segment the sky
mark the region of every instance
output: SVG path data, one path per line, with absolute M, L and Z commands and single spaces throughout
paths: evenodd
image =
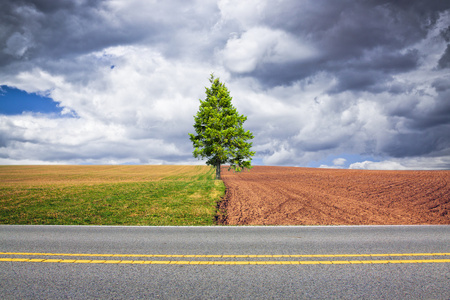
M 3 0 L 0 12 L 0 164 L 204 164 L 193 157 L 188 133 L 193 133 L 194 118 L 212 73 L 227 85 L 238 113 L 248 117 L 243 127 L 253 133 L 254 165 L 398 170 L 419 169 L 450 169 L 450 1 L 434 0 L 271 0 L 220 0 L 216 1 L 198 0 L 33 0 Z

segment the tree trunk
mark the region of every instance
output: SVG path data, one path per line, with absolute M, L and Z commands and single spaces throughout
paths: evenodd
M 220 167 L 221 167 L 220 163 L 217 163 L 216 168 L 216 180 L 220 180 L 221 178 Z

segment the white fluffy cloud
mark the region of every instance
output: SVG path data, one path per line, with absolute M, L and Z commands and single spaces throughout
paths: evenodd
M 54 76 L 43 70 L 37 69 L 22 72 L 5 83 L 30 92 L 37 92 L 40 88 L 48 91 L 46 94 L 63 106 L 68 117 L 52 118 L 39 114 L 26 114 L 18 116 L 1 116 L 3 134 L 8 142 L 8 146 L 0 149 L 0 157 L 9 157 L 20 161 L 26 159 L 74 163 L 83 161 L 90 162 L 114 161 L 124 163 L 177 163 L 180 159 L 191 164 L 191 149 L 186 142 L 188 138 L 187 133 L 192 132 L 193 116 L 196 112 L 199 104 L 198 99 L 203 97 L 202 85 L 206 87 L 209 68 L 197 64 L 177 63 L 166 60 L 161 55 L 146 47 L 120 47 L 106 49 L 100 53 L 93 53 L 79 59 L 98 65 L 92 70 L 95 78 L 85 83 L 71 82 L 60 76 Z
M 309 59 L 315 56 L 315 50 L 304 42 L 303 43 L 293 36 L 281 30 L 274 30 L 262 27 L 254 27 L 243 33 L 241 37 L 233 37 L 229 39 L 222 54 L 225 66 L 233 72 L 240 73 L 246 73 L 254 71 L 260 64 L 274 63 L 272 64 L 295 62 Z
M 351 164 L 349 168 L 352 169 L 359 169 L 378 170 L 406 170 L 407 168 L 397 162 L 389 161 L 376 162 L 370 161 L 362 161 L 364 162 L 359 162 Z

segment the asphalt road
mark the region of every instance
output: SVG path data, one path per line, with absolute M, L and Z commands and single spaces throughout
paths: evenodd
M 89 226 L 0 226 L 0 299 L 130 299 L 143 298 L 182 299 L 361 299 L 450 299 L 450 226 L 327 226 L 283 227 L 111 227 Z

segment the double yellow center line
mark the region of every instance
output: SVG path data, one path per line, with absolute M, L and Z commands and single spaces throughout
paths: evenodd
M 289 265 L 346 264 L 404 264 L 427 263 L 450 263 L 450 253 L 404 253 L 382 254 L 309 254 L 287 255 L 189 255 L 167 254 L 101 254 L 79 253 L 39 253 L 17 252 L 0 252 L 0 256 L 14 256 L 12 257 L 0 257 L 0 262 L 31 262 L 54 263 L 79 263 L 102 264 L 159 264 L 167 265 L 171 264 L 180 265 Z M 40 256 L 40 258 L 19 258 L 22 256 Z M 354 258 L 351 260 L 339 260 L 339 258 Z M 153 258 L 157 260 L 145 260 L 145 258 Z M 206 258 L 215 260 L 201 260 Z M 132 260 L 128 258 L 140 258 Z M 96 259 L 101 257 L 107 259 Z M 47 258 L 49 257 L 59 257 L 57 258 Z M 226 260 L 217 260 L 218 258 Z

